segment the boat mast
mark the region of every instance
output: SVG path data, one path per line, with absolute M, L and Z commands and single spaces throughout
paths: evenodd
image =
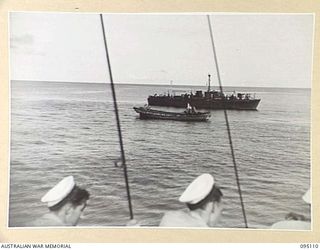
M 208 74 L 208 94 L 210 92 L 210 88 L 211 76 L 212 75 Z

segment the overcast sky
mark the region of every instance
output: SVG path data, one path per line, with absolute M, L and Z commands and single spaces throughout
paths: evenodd
M 208 73 L 216 75 L 206 15 L 150 14 L 106 14 L 104 17 L 112 69 L 115 82 L 132 83 L 160 83 L 169 84 L 171 80 L 176 84 L 206 85 Z M 313 35 L 313 14 L 296 15 L 280 14 L 275 15 L 249 14 L 212 14 L 211 18 L 223 86 L 292 87 L 310 88 L 311 78 Z M 11 80 L 65 81 L 69 82 L 109 82 L 99 14 L 53 13 L 30 13 L 16 12 L 10 14 L 10 44 Z M 217 85 L 216 76 L 213 80 Z

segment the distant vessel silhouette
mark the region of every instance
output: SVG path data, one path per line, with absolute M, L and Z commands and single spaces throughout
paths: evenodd
M 198 109 L 223 109 L 246 110 L 257 110 L 257 107 L 261 99 L 257 99 L 249 93 L 235 93 L 228 95 L 220 91 L 216 90 L 212 91 L 210 88 L 210 79 L 211 75 L 209 73 L 208 78 L 208 90 L 204 92 L 198 89 L 195 94 L 191 93 L 186 93 L 179 95 L 160 95 L 156 94 L 148 96 L 148 104 L 154 106 L 165 106 L 170 107 L 185 108 L 188 103 L 192 106 Z

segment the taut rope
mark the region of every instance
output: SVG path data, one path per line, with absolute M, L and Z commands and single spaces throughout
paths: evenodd
M 244 205 L 240 183 L 236 161 L 233 146 L 228 118 L 227 111 L 225 107 L 224 108 L 224 113 L 228 134 L 229 142 L 232 156 L 235 173 L 238 189 L 244 219 L 245 227 L 248 228 L 247 220 Z M 208 22 L 212 47 L 216 69 L 219 85 L 221 93 L 223 93 L 223 90 L 221 81 L 220 74 L 216 52 L 213 36 L 213 33 L 211 25 L 210 17 L 211 16 L 207 15 Z
M 119 115 L 117 103 L 115 90 L 112 73 L 111 66 L 111 64 L 108 50 L 106 37 L 104 23 L 102 14 L 100 14 L 100 17 L 103 35 L 105 49 L 106 57 L 108 64 L 108 68 L 110 80 L 114 106 L 114 109 L 116 117 L 118 133 L 121 152 L 121 160 L 122 166 L 124 170 L 124 174 L 126 187 L 128 201 L 129 205 L 130 215 L 130 219 L 133 219 L 133 211 L 131 201 L 130 191 L 129 186 L 127 170 L 124 148 L 122 137 Z

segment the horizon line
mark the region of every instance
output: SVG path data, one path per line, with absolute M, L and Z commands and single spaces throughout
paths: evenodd
M 126 82 L 128 83 L 122 82 L 114 82 L 115 85 L 135 85 L 142 86 L 140 85 L 158 86 L 179 87 L 185 86 L 186 87 L 208 87 L 207 85 L 203 85 L 183 84 L 173 84 L 173 85 L 166 83 L 132 83 Z M 16 79 L 12 79 L 10 81 L 31 82 L 35 82 L 56 83 L 66 83 L 95 84 L 112 84 L 109 82 L 78 82 L 74 81 L 44 80 L 28 80 Z M 295 87 L 291 86 L 287 87 L 283 86 L 279 87 L 275 86 L 244 86 L 228 85 L 224 85 L 223 88 L 226 87 L 234 87 L 247 88 L 245 87 L 254 88 L 269 88 L 296 89 L 310 89 L 313 87 Z M 217 85 L 212 85 L 212 87 L 220 87 Z

